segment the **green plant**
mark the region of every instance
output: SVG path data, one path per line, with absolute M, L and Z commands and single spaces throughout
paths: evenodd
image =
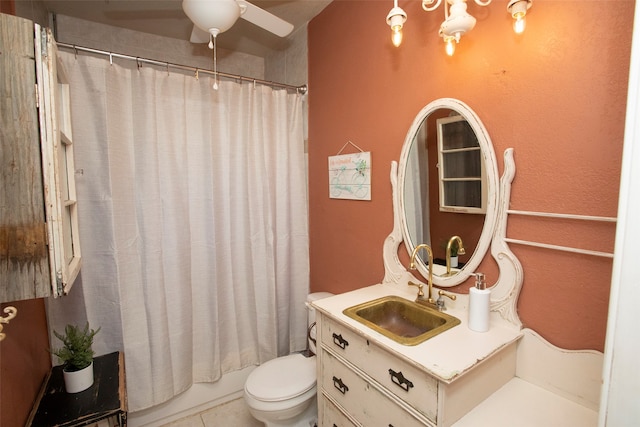
M 88 321 L 82 331 L 78 326 L 67 324 L 64 335 L 59 333 L 54 330 L 53 334 L 64 343 L 63 347 L 50 351 L 55 355 L 63 362 L 66 371 L 75 371 L 80 370 L 90 365 L 93 359 L 94 353 L 92 349 L 93 339 L 95 335 L 99 332 L 100 328 L 96 330 L 90 329 Z

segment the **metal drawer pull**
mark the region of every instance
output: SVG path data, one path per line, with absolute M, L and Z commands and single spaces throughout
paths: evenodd
M 334 376 L 333 375 L 333 379 L 334 387 L 337 389 L 344 395 L 349 389 L 342 381 L 342 380 Z
M 334 343 L 335 344 L 343 349 L 344 349 L 349 345 L 348 341 L 343 338 L 342 336 L 335 333 L 332 334 Z
M 412 382 L 403 376 L 402 372 L 397 372 L 397 373 L 391 369 L 389 369 L 389 373 L 391 376 L 392 382 L 394 383 L 403 389 L 408 392 L 409 388 L 413 388 L 414 386 Z

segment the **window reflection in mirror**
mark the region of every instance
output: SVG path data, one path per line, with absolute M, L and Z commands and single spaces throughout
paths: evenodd
M 480 147 L 476 135 L 468 122 L 458 114 L 437 120 L 438 140 L 438 157 L 439 205 L 441 211 L 472 213 L 486 213 L 486 193 L 482 191 L 486 186 L 484 169 L 482 161 Z

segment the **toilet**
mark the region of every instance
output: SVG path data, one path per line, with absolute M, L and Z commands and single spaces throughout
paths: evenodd
M 326 292 L 310 293 L 307 298 L 307 310 L 309 348 L 313 354 L 296 353 L 273 359 L 257 367 L 249 374 L 244 387 L 244 398 L 251 414 L 254 418 L 265 423 L 266 427 L 313 427 L 317 425 L 316 373 L 315 340 L 315 311 L 308 303 L 333 295 Z

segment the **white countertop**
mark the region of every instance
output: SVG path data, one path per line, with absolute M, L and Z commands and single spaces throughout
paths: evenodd
M 347 316 L 342 313 L 344 309 L 365 302 L 390 295 L 400 296 L 412 301 L 416 299 L 416 290 L 412 288 L 402 289 L 394 285 L 378 284 L 315 301 L 312 304 L 316 309 L 357 330 L 360 334 L 390 350 L 399 356 L 425 370 L 442 381 L 450 383 L 480 362 L 521 337 L 521 331 L 512 324 L 502 319 L 497 312 L 491 312 L 489 331 L 482 333 L 472 331 L 467 327 L 468 313 L 467 306 L 468 294 L 457 294 L 457 300 L 453 303 L 447 299 L 447 313 L 461 320 L 461 324 L 418 345 L 410 346 L 400 344 Z
M 574 402 L 533 384 L 516 377 L 511 380 L 495 393 L 456 422 L 452 427 L 475 427 L 479 426 L 508 427 L 516 426 L 521 427 L 564 427 L 568 426 L 593 427 L 597 426 L 598 420 L 598 412 Z

